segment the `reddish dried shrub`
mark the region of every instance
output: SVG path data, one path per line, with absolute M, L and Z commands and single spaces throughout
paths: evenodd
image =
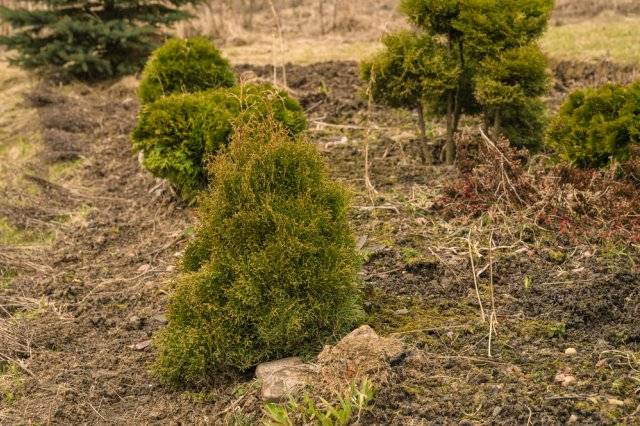
M 442 215 L 448 218 L 461 217 L 476 218 L 485 213 L 502 214 L 515 214 L 547 230 L 556 231 L 563 242 L 572 244 L 581 241 L 616 240 L 634 243 L 640 242 L 640 221 L 637 216 L 640 211 L 640 156 L 636 155 L 623 165 L 613 165 L 608 171 L 584 170 L 561 164 L 546 170 L 529 171 L 527 166 L 530 161 L 528 150 L 511 148 L 507 139 L 500 138 L 494 142 L 488 139 L 477 142 L 477 152 L 474 158 L 471 154 L 474 143 L 470 136 L 460 136 L 458 142 L 462 177 L 445 186 L 443 196 L 435 203 Z

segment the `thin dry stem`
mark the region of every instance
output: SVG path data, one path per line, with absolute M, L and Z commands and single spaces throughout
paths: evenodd
M 269 0 L 269 4 L 277 31 L 278 35 L 280 50 L 280 60 L 282 71 L 283 86 L 286 90 L 287 86 L 287 77 L 284 58 L 285 51 L 284 44 L 284 40 L 283 36 L 280 22 L 279 17 L 275 8 L 272 0 Z M 274 60 L 274 81 L 275 79 L 275 64 Z
M 488 344 L 488 356 L 492 358 L 491 349 L 492 341 L 492 337 L 494 333 L 495 325 L 497 322 L 497 318 L 495 308 L 493 274 L 493 261 L 492 256 L 493 236 L 494 230 L 492 229 L 490 234 L 489 241 L 489 253 L 488 251 L 489 265 L 490 281 L 489 286 L 490 290 L 491 306 L 490 324 Z
M 370 143 L 371 127 L 373 104 L 373 94 L 372 88 L 375 81 L 375 72 L 372 65 L 367 90 L 368 101 L 367 114 L 367 122 L 365 136 L 365 173 L 364 177 L 366 189 L 372 206 L 375 206 L 374 195 L 376 191 L 370 179 L 369 166 L 369 147 Z
M 479 289 L 477 278 L 475 270 L 475 265 L 473 255 L 473 251 L 471 241 L 471 231 L 470 229 L 467 240 L 469 249 L 469 253 L 474 283 L 475 290 L 480 309 L 481 317 L 483 322 L 485 322 L 486 318 L 480 294 Z

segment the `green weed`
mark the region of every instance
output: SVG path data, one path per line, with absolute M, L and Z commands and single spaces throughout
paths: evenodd
M 292 426 L 300 424 L 309 424 L 325 426 L 348 425 L 354 416 L 359 419 L 361 415 L 373 398 L 373 387 L 371 381 L 365 377 L 357 386 L 355 380 L 351 382 L 350 387 L 346 392 L 337 395 L 338 402 L 335 406 L 320 396 L 318 404 L 312 396 L 305 392 L 300 403 L 290 395 L 287 403 L 283 404 L 266 403 L 264 407 L 264 412 L 270 418 L 263 423 L 267 426 Z

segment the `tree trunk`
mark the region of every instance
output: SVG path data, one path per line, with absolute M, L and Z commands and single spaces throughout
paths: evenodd
M 486 136 L 487 135 L 489 134 L 489 128 L 490 124 L 489 113 L 486 108 L 483 111 L 483 125 L 482 129 Z
M 323 35 L 325 34 L 324 17 L 324 0 L 319 0 L 319 18 L 321 29 L 321 34 Z
M 424 116 L 424 108 L 421 102 L 417 104 L 418 121 L 420 136 L 420 142 L 422 157 L 423 162 L 429 165 L 433 164 L 433 157 L 427 140 L 426 133 L 426 128 Z
M 500 136 L 501 132 L 501 110 L 497 109 L 495 113 L 494 119 L 493 130 L 493 137 L 496 138 Z
M 447 130 L 446 153 L 446 164 L 451 165 L 454 163 L 455 157 L 454 128 L 454 102 L 455 102 L 453 90 L 449 90 L 447 106 Z M 453 52 L 453 48 L 452 31 L 450 28 L 448 36 L 448 55 L 451 59 Z
M 334 0 L 333 3 L 333 15 L 332 30 L 336 31 L 335 30 L 337 29 L 338 13 L 338 5 L 340 0 Z
M 453 124 L 453 132 L 456 133 L 458 132 L 460 118 L 461 114 L 462 104 L 462 83 L 463 75 L 461 74 L 459 78 L 458 83 L 456 89 L 456 93 L 454 113 Z M 465 62 L 464 57 L 463 44 L 463 40 L 459 38 L 458 43 L 458 57 L 461 69 L 464 70 Z

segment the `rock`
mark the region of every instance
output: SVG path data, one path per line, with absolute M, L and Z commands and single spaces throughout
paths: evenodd
M 384 338 L 377 335 L 373 329 L 367 325 L 363 325 L 350 333 L 334 346 L 326 346 L 318 357 L 318 361 L 321 373 L 323 379 L 328 381 L 349 382 L 357 375 L 375 374 L 378 379 L 382 380 L 382 376 L 390 371 L 390 361 L 397 359 L 404 350 L 404 345 L 400 340 L 392 338 Z
M 257 366 L 255 374 L 257 379 L 262 382 L 261 397 L 264 401 L 271 402 L 279 402 L 285 400 L 289 394 L 294 393 L 302 388 L 308 383 L 312 381 L 316 373 L 317 369 L 314 365 L 303 363 L 300 358 L 294 357 L 263 363 Z
M 599 368 L 606 367 L 608 364 L 608 360 L 605 358 L 601 359 L 595 364 L 596 369 L 597 368 Z
M 148 416 L 153 420 L 159 420 L 164 417 L 162 411 L 158 410 L 153 410 L 149 412 Z
M 129 318 L 128 323 L 128 327 L 133 330 L 141 330 L 144 324 L 144 320 L 139 317 L 134 315 Z
M 152 317 L 153 321 L 154 321 L 162 325 L 166 325 L 168 322 L 166 315 L 161 314 L 157 314 Z
M 577 378 L 574 375 L 569 372 L 563 372 L 565 373 L 560 373 L 555 376 L 554 379 L 554 383 L 558 384 L 564 387 L 572 386 L 573 385 L 577 382 Z
M 519 366 L 515 365 L 510 365 L 512 366 L 507 367 L 507 373 L 509 373 L 517 376 L 521 376 L 522 374 L 522 370 Z
M 577 354 L 577 350 L 574 348 L 570 347 L 565 350 L 565 354 L 571 356 L 575 355 Z
M 568 422 L 569 424 L 573 424 L 577 423 L 578 419 L 577 415 L 573 414 L 569 417 Z
M 616 399 L 611 398 L 607 400 L 608 404 L 609 404 L 613 406 L 624 406 L 626 402 Z
M 142 351 L 150 347 L 151 342 L 150 340 L 146 340 L 130 346 L 129 347 L 137 351 Z
M 400 309 L 394 312 L 394 315 L 399 316 L 403 315 L 407 315 L 409 312 L 409 310 L 405 308 L 401 309 Z
M 500 414 L 502 410 L 502 407 L 498 406 L 494 408 L 492 412 L 492 417 L 498 417 Z

